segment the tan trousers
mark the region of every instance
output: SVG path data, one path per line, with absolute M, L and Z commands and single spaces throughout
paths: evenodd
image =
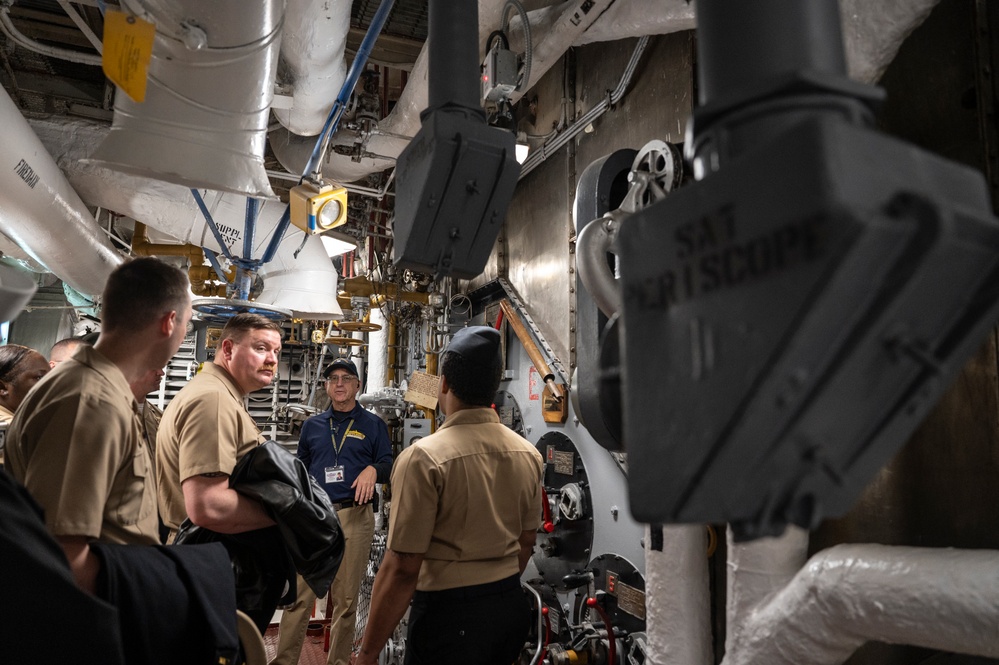
M 371 504 L 339 510 L 337 514 L 345 539 L 344 557 L 330 590 L 332 606 L 330 648 L 327 661 L 329 665 L 348 665 L 354 640 L 358 591 L 367 567 L 374 531 L 374 516 Z M 271 665 L 297 665 L 310 617 L 317 597 L 299 575 L 297 600 L 292 607 L 284 611 L 281 619 L 277 655 Z

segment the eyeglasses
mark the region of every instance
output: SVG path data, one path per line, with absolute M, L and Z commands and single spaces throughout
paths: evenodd
M 357 378 L 351 375 L 340 375 L 338 376 L 331 376 L 326 379 L 327 383 L 338 385 L 345 384 L 352 382 Z

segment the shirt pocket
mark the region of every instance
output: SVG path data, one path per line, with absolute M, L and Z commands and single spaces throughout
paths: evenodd
M 148 450 L 144 444 L 139 444 L 135 448 L 131 464 L 125 463 L 119 477 L 115 489 L 117 507 L 116 514 L 117 520 L 121 525 L 128 526 L 134 525 L 149 515 L 155 508 L 155 487 L 153 483 L 152 472 Z

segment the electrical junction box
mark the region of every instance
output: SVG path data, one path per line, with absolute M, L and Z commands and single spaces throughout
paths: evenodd
M 499 102 L 507 99 L 511 96 L 517 85 L 518 73 L 518 59 L 516 54 L 509 50 L 501 48 L 498 42 L 487 54 L 481 68 L 481 94 L 483 101 Z
M 403 448 L 407 448 L 418 440 L 431 433 L 430 420 L 425 418 L 422 419 L 408 418 L 404 420 L 404 427 Z

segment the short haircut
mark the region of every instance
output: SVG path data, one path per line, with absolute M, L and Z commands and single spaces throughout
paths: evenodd
M 69 351 L 69 347 L 74 347 L 85 343 L 84 340 L 78 337 L 72 337 L 68 338 L 65 338 L 58 341 L 51 347 L 49 354 L 49 359 L 50 359 L 59 352 Z
M 0 381 L 7 382 L 13 381 L 23 372 L 22 365 L 33 353 L 37 353 L 34 349 L 14 344 L 0 345 Z
M 182 311 L 190 296 L 190 284 L 186 274 L 177 268 L 152 257 L 140 257 L 123 263 L 111 273 L 103 292 L 101 318 L 103 331 L 110 332 L 118 331 L 137 332 L 144 329 L 169 311 Z
M 491 406 L 494 400 L 502 377 L 503 363 L 501 357 L 497 354 L 495 362 L 488 366 L 474 365 L 468 362 L 466 358 L 456 353 L 445 351 L 441 358 L 440 365 L 440 374 L 447 379 L 450 391 L 461 401 L 471 406 Z
M 240 313 L 229 319 L 222 330 L 218 342 L 219 346 L 225 339 L 232 339 L 233 343 L 239 344 L 251 330 L 273 330 L 283 337 L 283 330 L 277 322 L 259 314 L 249 313 Z

